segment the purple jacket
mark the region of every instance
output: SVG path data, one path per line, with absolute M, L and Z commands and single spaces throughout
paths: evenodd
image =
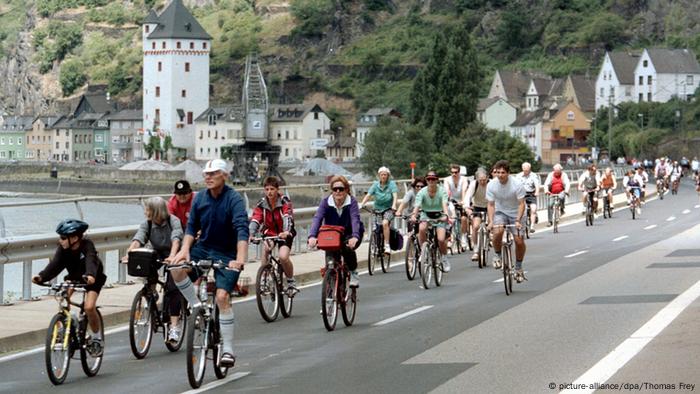
M 309 233 L 309 238 L 317 238 L 321 224 L 332 225 L 339 225 L 345 227 L 345 239 L 354 237 L 361 241 L 364 231 L 364 226 L 361 220 L 360 215 L 359 206 L 356 199 L 351 196 L 347 196 L 346 200 L 339 215 L 335 206 L 328 202 L 333 200 L 331 196 L 322 199 L 316 212 L 313 218 L 312 224 Z

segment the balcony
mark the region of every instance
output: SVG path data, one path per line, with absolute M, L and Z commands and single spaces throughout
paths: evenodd
M 551 140 L 551 149 L 573 149 L 586 148 L 587 146 L 586 141 L 569 139 L 562 139 L 558 140 Z

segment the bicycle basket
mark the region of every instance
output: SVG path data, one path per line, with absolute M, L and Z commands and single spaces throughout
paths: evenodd
M 343 226 L 328 225 L 324 225 L 320 227 L 317 240 L 317 247 L 322 250 L 331 251 L 339 251 L 342 247 L 343 236 L 345 229 Z
M 158 260 L 156 252 L 153 250 L 145 248 L 139 248 L 129 251 L 128 258 L 128 275 L 135 277 L 157 277 L 157 272 L 160 265 L 157 260 Z

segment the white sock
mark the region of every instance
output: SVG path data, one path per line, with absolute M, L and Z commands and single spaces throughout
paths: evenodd
M 234 320 L 234 314 L 231 310 L 227 313 L 219 313 L 219 327 L 222 339 L 223 339 L 223 353 L 229 353 L 233 355 Z
M 182 281 L 174 281 L 179 290 L 190 306 L 196 306 L 201 304 L 198 298 L 197 298 L 194 286 L 189 277 L 187 277 Z

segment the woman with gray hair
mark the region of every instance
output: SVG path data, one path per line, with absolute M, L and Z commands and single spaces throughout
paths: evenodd
M 169 214 L 166 201 L 160 197 L 153 197 L 146 200 L 143 204 L 146 221 L 142 223 L 133 238 L 123 259 L 124 263 L 128 258 L 128 251 L 142 247 L 149 243 L 160 259 L 167 262 L 171 261 L 178 251 L 184 235 L 180 221 L 175 215 Z M 172 343 L 179 342 L 181 331 L 179 321 L 182 299 L 181 295 L 170 275 L 167 275 L 166 284 L 166 291 L 167 297 L 170 301 L 168 307 L 171 322 L 167 340 Z M 148 277 L 149 283 L 156 282 Z
M 483 218 L 486 218 L 487 211 L 486 188 L 489 181 L 489 177 L 487 172 L 484 168 L 480 167 L 475 171 L 475 181 L 471 182 L 467 190 L 463 204 L 466 208 L 467 215 L 472 216 L 472 227 L 471 236 L 475 251 L 471 258 L 472 261 L 478 261 L 479 256 L 478 252 L 477 243 L 478 230 Z

